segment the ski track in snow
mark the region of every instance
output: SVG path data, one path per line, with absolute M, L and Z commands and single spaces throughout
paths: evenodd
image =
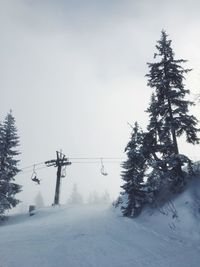
M 0 267 L 36 267 L 40 266 L 45 267 L 147 267 L 200 267 L 200 248 L 191 242 L 177 237 L 169 236 L 151 229 L 151 225 L 143 224 L 139 221 L 122 217 L 118 215 L 109 207 L 92 206 L 72 207 L 61 207 L 49 208 L 38 211 L 35 215 L 30 217 L 26 214 L 11 217 L 10 220 L 4 223 L 0 227 Z

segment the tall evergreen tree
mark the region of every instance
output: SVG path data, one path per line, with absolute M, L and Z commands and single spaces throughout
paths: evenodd
M 147 127 L 149 134 L 151 134 L 151 135 L 154 140 L 154 144 L 153 142 L 154 147 L 151 147 L 152 152 L 156 153 L 157 152 L 161 153 L 166 156 L 169 152 L 173 151 L 173 144 L 171 139 L 170 132 L 163 129 L 163 121 L 159 113 L 160 109 L 158 101 L 155 96 L 155 94 L 152 94 L 150 105 L 147 111 L 149 114 L 150 119 L 149 124 Z M 153 155 L 154 159 L 157 159 L 155 154 Z
M 122 178 L 126 183 L 121 187 L 125 190 L 123 191 L 115 204 L 121 206 L 123 215 L 128 216 L 134 216 L 138 214 L 145 203 L 154 203 L 158 200 L 157 205 L 160 201 L 166 201 L 173 193 L 181 190 L 184 184 L 187 173 L 183 170 L 182 166 L 186 164 L 190 173 L 192 172 L 192 162 L 187 156 L 180 154 L 177 139 L 184 134 L 188 143 L 195 144 L 200 143 L 197 134 L 199 130 L 197 126 L 198 121 L 194 116 L 189 114 L 189 107 L 195 103 L 184 99 L 189 94 L 189 90 L 185 89 L 184 80 L 184 75 L 188 73 L 191 69 L 184 69 L 182 65 L 186 60 L 174 58 L 174 53 L 171 47 L 171 43 L 165 31 L 161 31 L 161 38 L 157 43 L 156 47 L 157 51 L 153 56 L 158 61 L 151 63 L 147 63 L 149 68 L 149 72 L 146 76 L 148 77 L 148 86 L 154 89 L 148 111 L 150 119 L 146 132 L 141 132 L 136 123 L 132 134 L 131 139 L 126 148 L 128 159 L 123 164 L 124 171 L 122 173 Z M 143 182 L 145 177 L 145 185 Z
M 174 53 L 171 47 L 171 40 L 168 40 L 166 32 L 162 30 L 161 34 L 161 38 L 157 43 L 156 47 L 157 51 L 153 56 L 159 61 L 152 63 L 147 63 L 149 68 L 149 74 L 145 75 L 148 77 L 148 86 L 154 89 L 154 94 L 151 101 L 151 104 L 148 110 L 150 117 L 150 122 L 148 128 L 156 142 L 156 145 L 151 149 L 155 152 L 162 153 L 156 159 L 156 153 L 154 153 L 154 158 L 157 162 L 157 165 L 165 171 L 172 168 L 174 174 L 172 175 L 178 184 L 182 182 L 183 174 L 181 166 L 185 161 L 186 157 L 180 156 L 177 138 L 184 134 L 185 134 L 187 142 L 194 144 L 199 143 L 199 139 L 197 136 L 198 129 L 197 128 L 197 120 L 193 115 L 189 115 L 189 106 L 193 105 L 193 102 L 185 100 L 185 96 L 189 94 L 189 90 L 186 90 L 183 82 L 185 78 L 184 75 L 188 73 L 191 69 L 184 69 L 181 64 L 187 61 L 182 59 L 176 60 L 174 57 Z
M 10 209 L 16 206 L 20 201 L 15 198 L 15 194 L 21 192 L 21 186 L 15 183 L 15 177 L 18 173 L 20 171 L 17 166 L 19 160 L 15 159 L 16 156 L 19 155 L 17 148 L 19 144 L 19 138 L 17 134 L 17 130 L 15 124 L 15 120 L 13 116 L 11 111 L 7 115 L 4 121 L 0 126 L 0 216 L 3 216 L 6 210 Z
M 101 203 L 103 204 L 107 204 L 111 202 L 110 197 L 110 195 L 107 190 L 106 190 L 102 196 L 101 197 Z
M 129 216 L 133 217 L 138 216 L 141 210 L 144 203 L 145 198 L 144 187 L 144 178 L 146 167 L 146 160 L 143 154 L 143 134 L 136 122 L 133 128 L 132 134 L 131 135 L 131 139 L 128 143 L 125 149 L 128 158 L 122 165 L 123 170 L 122 173 L 122 179 L 126 182 L 122 186 L 124 192 L 121 193 L 121 206 L 122 212 L 124 216 Z
M 80 205 L 83 204 L 83 199 L 82 195 L 78 192 L 78 188 L 76 184 L 74 184 L 72 190 L 72 192 L 68 201 L 68 204 L 76 205 Z
M 45 206 L 44 203 L 44 202 L 41 192 L 38 192 L 38 193 L 35 198 L 36 209 L 37 208 L 43 208 Z

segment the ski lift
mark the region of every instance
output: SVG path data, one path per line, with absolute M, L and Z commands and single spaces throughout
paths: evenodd
M 109 174 L 106 172 L 105 171 L 103 163 L 103 159 L 101 157 L 101 170 L 100 171 L 102 175 L 107 176 Z
M 61 176 L 63 179 L 66 175 L 66 165 L 65 165 L 62 170 Z
M 31 180 L 35 182 L 39 185 L 40 184 L 40 180 L 37 178 L 37 174 L 35 170 L 35 164 L 33 167 L 33 172 L 31 176 Z

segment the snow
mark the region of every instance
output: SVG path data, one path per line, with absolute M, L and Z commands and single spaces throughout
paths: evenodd
M 107 205 L 93 205 L 49 207 L 38 210 L 34 216 L 30 216 L 27 214 L 12 215 L 9 220 L 1 223 L 0 230 L 0 267 L 85 267 L 157 267 L 199 267 L 200 257 L 200 247 L 199 240 L 200 234 L 199 205 L 195 201 L 200 195 L 200 190 L 199 181 L 195 180 L 188 189 L 173 201 L 173 205 L 165 206 L 159 211 L 157 210 L 153 212 L 146 210 L 136 219 L 131 219 L 124 217 L 112 207 Z M 174 208 L 177 213 L 177 217 L 173 217 Z

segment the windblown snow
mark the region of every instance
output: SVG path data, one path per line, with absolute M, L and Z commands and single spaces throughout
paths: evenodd
M 32 217 L 27 214 L 12 215 L 9 220 L 1 224 L 0 229 L 0 267 L 103 267 L 185 267 L 200 267 L 200 210 L 200 184 L 198 179 L 193 181 L 190 187 L 176 199 L 166 205 L 161 209 L 151 212 L 147 209 L 138 219 L 131 219 L 123 217 L 112 206 L 91 206 L 87 205 L 77 206 L 69 206 L 51 207 L 39 210 Z

